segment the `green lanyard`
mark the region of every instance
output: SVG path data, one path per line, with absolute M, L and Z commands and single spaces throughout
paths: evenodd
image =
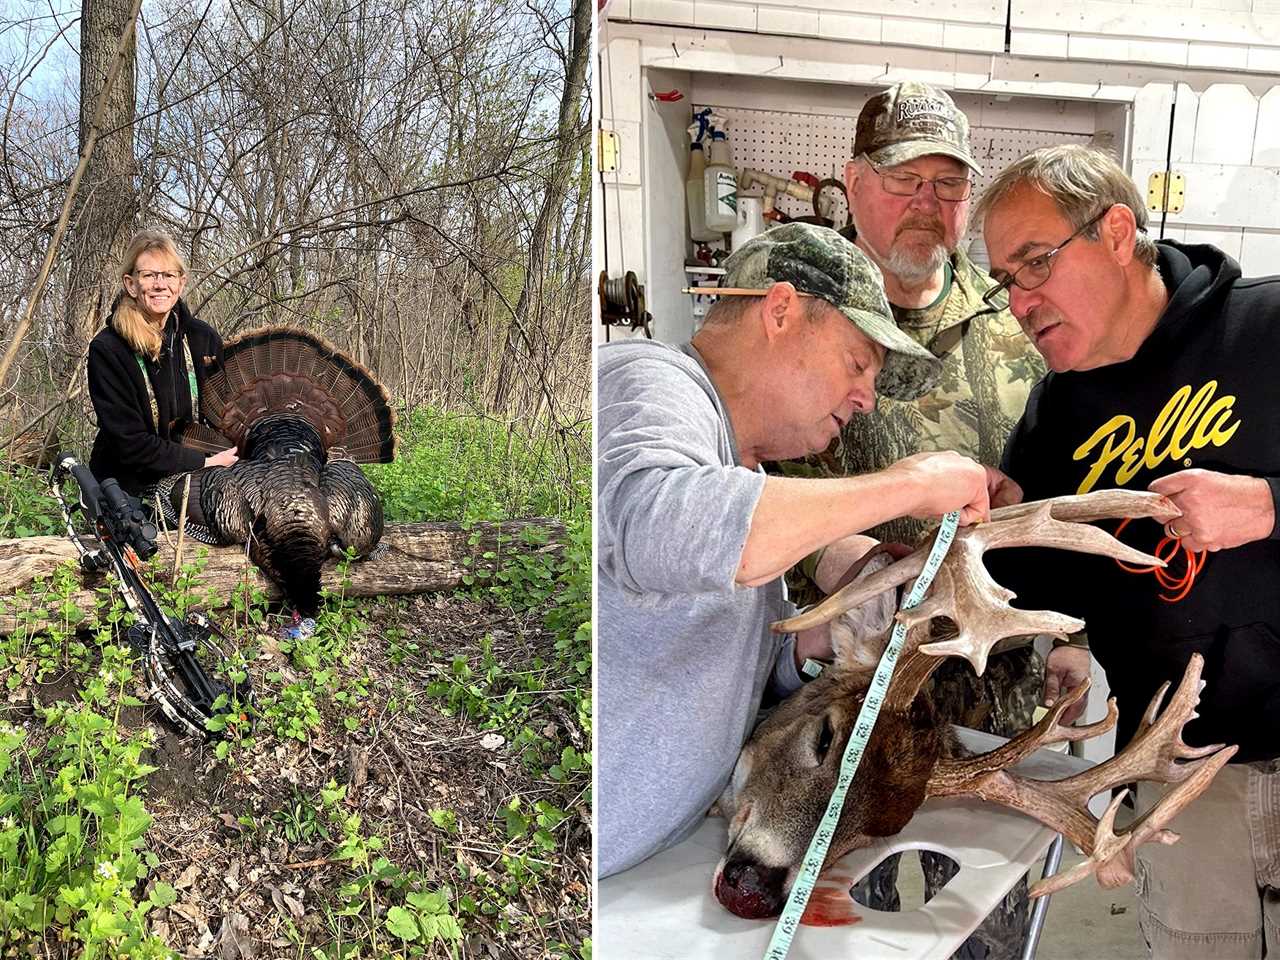
M 181 335 L 190 390 L 192 416 L 193 422 L 198 420 L 199 399 L 198 386 L 194 371 L 195 367 L 187 338 Z M 135 358 L 142 373 L 144 382 L 147 389 L 153 421 L 153 425 L 157 433 L 160 434 L 160 420 L 157 401 L 155 393 L 146 364 L 140 354 L 135 353 Z

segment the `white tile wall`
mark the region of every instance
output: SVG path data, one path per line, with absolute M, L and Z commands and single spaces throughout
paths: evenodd
M 1239 260 L 1245 276 L 1270 276 L 1280 274 L 1280 231 L 1268 231 L 1246 230 L 1243 234 Z

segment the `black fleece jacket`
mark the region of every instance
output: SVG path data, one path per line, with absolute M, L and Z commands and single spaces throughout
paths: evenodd
M 1007 443 L 1003 469 L 1023 487 L 1027 500 L 1113 487 L 1143 490 L 1156 478 L 1190 467 L 1267 478 L 1275 502 L 1280 489 L 1280 380 L 1275 371 L 1280 352 L 1280 277 L 1242 280 L 1239 264 L 1214 247 L 1161 241 L 1158 266 L 1171 298 L 1155 329 L 1131 360 L 1088 371 L 1048 374 L 1031 393 L 1026 411 Z M 1206 657 L 1198 718 L 1185 727 L 1188 744 L 1238 743 L 1237 763 L 1280 756 L 1280 540 L 1275 529 L 1269 538 L 1209 555 L 1187 598 L 1175 603 L 1163 602 L 1154 576 L 1127 574 L 1111 559 L 1059 551 L 993 551 L 988 560 L 997 578 L 1018 593 L 1017 607 L 1058 610 L 1085 619 L 1093 653 L 1105 671 L 1119 708 L 1118 743 L 1128 742 L 1152 696 L 1166 679 L 1176 685 L 1193 651 Z M 1156 521 L 1133 521 L 1121 535 L 1124 541 L 1151 553 L 1162 534 Z
M 132 494 L 170 474 L 194 470 L 203 466 L 205 454 L 181 446 L 175 439 L 185 425 L 195 420 L 185 357 L 179 336 L 185 337 L 190 347 L 199 391 L 204 395 L 207 378 L 222 365 L 223 348 L 221 338 L 210 326 L 193 317 L 181 299 L 167 318 L 158 363 L 144 358 L 155 394 L 161 424 L 154 425 L 147 386 L 133 350 L 110 323 L 91 341 L 88 357 L 88 384 L 99 427 L 90 458 L 90 468 L 99 481 L 113 477 Z

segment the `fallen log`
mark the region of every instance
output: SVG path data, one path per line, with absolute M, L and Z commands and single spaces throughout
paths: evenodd
M 523 520 L 492 523 L 429 522 L 388 526 L 374 555 L 349 565 L 347 596 L 374 596 L 451 590 L 463 585 L 463 578 L 478 571 L 497 571 L 508 557 L 558 551 L 562 545 L 564 529 L 557 521 Z M 14 633 L 20 622 L 25 630 L 37 630 L 49 622 L 42 609 L 50 602 L 31 594 L 38 578 L 50 580 L 60 565 L 78 558 L 74 545 L 66 538 L 45 536 L 0 540 L 0 635 Z M 279 599 L 282 593 L 250 563 L 243 547 L 208 547 L 188 540 L 183 549 L 183 563 L 191 564 L 202 550 L 208 555 L 189 592 L 196 597 L 196 609 L 230 605 L 233 595 L 245 586 L 260 588 L 268 598 Z M 108 573 L 84 574 L 76 564 L 75 575 L 79 583 L 66 598 L 57 596 L 58 605 L 68 601 L 86 614 L 79 627 L 92 627 L 97 589 L 111 581 Z M 167 580 L 174 567 L 174 543 L 161 538 L 154 565 Z M 322 585 L 336 590 L 343 585 L 335 561 L 329 561 L 322 572 Z M 531 528 L 540 528 L 550 535 L 530 543 L 523 534 Z

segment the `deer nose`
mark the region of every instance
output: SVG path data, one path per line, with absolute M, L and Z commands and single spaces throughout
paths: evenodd
M 766 866 L 742 857 L 734 856 L 725 865 L 716 883 L 715 896 L 730 912 L 747 919 L 763 919 L 777 916 L 781 911 L 784 901 L 784 889 L 787 873 L 785 868 Z

